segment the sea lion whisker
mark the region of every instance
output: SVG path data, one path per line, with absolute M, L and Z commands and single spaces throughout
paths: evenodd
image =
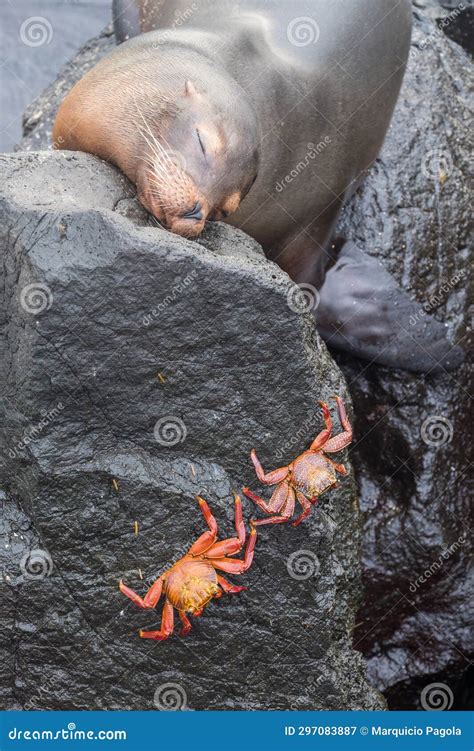
M 172 165 L 173 163 L 153 133 L 136 100 L 134 96 L 133 98 L 138 112 L 144 124 L 146 129 L 146 133 L 143 130 L 141 126 L 139 126 L 139 131 L 146 141 L 148 145 L 153 152 L 157 156 L 162 155 Z M 149 139 L 146 134 L 151 138 L 151 144 Z
M 163 147 L 152 132 L 137 103 L 137 108 L 140 115 L 144 123 L 147 133 L 152 140 L 151 144 L 144 131 L 139 125 L 139 130 L 154 154 L 158 157 L 160 156 L 169 163 L 169 165 L 175 168 L 178 167 L 171 159 Z M 172 150 L 168 143 L 167 144 L 168 148 Z

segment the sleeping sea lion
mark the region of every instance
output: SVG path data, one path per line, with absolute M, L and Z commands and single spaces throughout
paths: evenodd
M 114 0 L 114 23 L 119 47 L 96 65 L 67 95 L 58 113 L 52 139 L 63 148 L 88 151 L 116 164 L 136 185 L 140 201 L 169 230 L 190 238 L 201 234 L 207 221 L 222 220 L 246 231 L 262 245 L 268 257 L 278 263 L 296 283 L 319 290 L 319 308 L 315 311 L 322 335 L 335 346 L 384 365 L 431 372 L 458 365 L 461 353 L 447 342 L 443 325 L 427 317 L 424 347 L 409 336 L 400 336 L 400 309 L 409 314 L 420 308 L 392 283 L 387 288 L 391 304 L 386 304 L 380 266 L 366 253 L 350 263 L 351 285 L 339 270 L 333 235 L 340 209 L 360 183 L 382 146 L 402 83 L 411 37 L 411 1 L 405 0 L 202 0 L 193 4 L 186 0 Z

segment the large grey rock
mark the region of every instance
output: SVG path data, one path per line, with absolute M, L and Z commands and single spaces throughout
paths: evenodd
M 10 545 L 17 526 L 23 536 L 2 551 L 4 571 L 0 591 L 0 625 L 5 653 L 15 655 L 2 661 L 0 696 L 4 707 L 153 709 L 155 702 L 175 699 L 193 709 L 311 709 L 383 708 L 383 699 L 367 684 L 363 659 L 350 645 L 360 590 L 358 561 L 359 511 L 351 475 L 300 528 L 270 527 L 260 532 L 254 565 L 240 580 L 249 591 L 210 604 L 185 640 L 175 635 L 163 644 L 139 639 L 138 629 L 158 625 L 161 612 L 141 612 L 117 591 L 120 577 L 139 590 L 184 553 L 205 526 L 194 497 L 199 492 L 207 498 L 219 522 L 222 537 L 232 535 L 232 490 L 247 482 L 258 488 L 247 454 L 256 445 L 266 466 L 290 459 L 306 445 L 322 424 L 316 401 L 338 393 L 348 398 L 343 378 L 315 333 L 311 315 L 292 312 L 287 297 L 293 283 L 244 234 L 217 224 L 198 245 L 155 228 L 132 200 L 133 187 L 112 167 L 88 155 L 29 152 L 1 158 L 1 196 L 2 256 L 5 274 L 2 303 L 2 452 L 7 459 L 1 474 L 12 502 L 5 506 L 2 532 Z M 256 509 L 246 501 L 246 518 Z
M 357 440 L 351 452 L 354 463 L 365 520 L 363 563 L 366 598 L 360 613 L 355 643 L 368 657 L 370 679 L 387 695 L 391 708 L 418 708 L 423 687 L 437 680 L 446 683 L 456 696 L 462 692 L 474 650 L 472 629 L 473 607 L 470 561 L 470 465 L 471 457 L 469 403 L 472 381 L 468 361 L 455 372 L 434 376 L 395 372 L 341 356 L 336 358 L 345 373 L 354 403 Z M 408 331 L 417 329 L 425 310 L 445 322 L 449 339 L 470 350 L 470 281 L 471 215 L 469 133 L 472 121 L 468 103 L 472 89 L 472 63 L 460 47 L 449 41 L 425 15 L 417 14 L 412 52 L 399 103 L 382 153 L 341 220 L 338 232 L 377 258 L 421 305 L 418 319 L 399 322 Z

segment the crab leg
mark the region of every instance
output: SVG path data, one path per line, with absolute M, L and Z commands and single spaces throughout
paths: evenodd
M 202 534 L 189 549 L 188 554 L 193 555 L 200 555 L 210 548 L 217 536 L 217 523 L 206 501 L 197 495 L 197 499 L 204 517 L 209 527 L 209 531 Z
M 344 404 L 341 398 L 336 396 L 332 398 L 336 399 L 340 421 L 344 431 L 328 440 L 326 444 L 322 447 L 324 452 L 337 452 L 348 446 L 352 441 L 353 434 L 351 425 L 350 424 L 345 409 Z
M 310 449 L 314 451 L 318 450 L 327 442 L 331 435 L 332 427 L 332 422 L 330 414 L 329 409 L 326 403 L 320 401 L 319 403 L 322 409 L 323 413 L 323 418 L 325 423 L 325 427 L 316 437 L 311 444 Z
M 182 624 L 182 628 L 179 634 L 182 637 L 186 636 L 191 630 L 192 626 L 191 622 L 190 621 L 186 615 L 185 611 L 179 611 L 179 616 L 181 620 Z
M 274 492 L 268 504 L 261 498 L 247 488 L 243 488 L 243 492 L 252 500 L 264 511 L 268 514 L 272 514 L 281 513 L 267 519 L 253 520 L 252 524 L 256 525 L 282 523 L 288 520 L 293 514 L 295 502 L 295 495 L 293 489 L 285 483 L 282 483 Z
M 311 501 L 306 498 L 300 491 L 296 491 L 296 495 L 299 502 L 303 508 L 303 513 L 294 520 L 291 524 L 294 527 L 298 526 L 309 514 L 311 510 L 312 505 L 315 501 L 312 499 Z
M 343 475 L 347 475 L 349 473 L 348 472 L 344 465 L 335 462 L 329 457 L 325 457 L 328 462 L 330 462 L 336 471 L 337 472 Z M 327 450 L 323 449 L 323 452 Z
M 156 580 L 147 592 L 144 598 L 141 597 L 131 589 L 124 584 L 122 580 L 120 581 L 119 586 L 120 591 L 134 602 L 138 606 L 145 609 L 153 609 L 157 604 L 161 596 L 163 583 L 163 577 Z
M 234 585 L 227 581 L 223 576 L 217 575 L 218 582 L 222 588 L 226 593 L 237 593 L 243 591 L 248 588 L 244 586 L 238 586 Z
M 224 558 L 213 559 L 212 563 L 214 567 L 219 569 L 228 573 L 240 574 L 248 570 L 252 563 L 254 555 L 254 551 L 257 535 L 256 529 L 252 526 L 245 551 L 244 560 L 222 557 Z
M 288 468 L 287 466 L 276 469 L 267 473 L 263 469 L 256 455 L 255 449 L 252 449 L 250 456 L 253 463 L 258 478 L 263 484 L 272 485 L 282 481 L 288 474 Z
M 245 543 L 246 535 L 245 527 L 242 514 L 242 505 L 239 496 L 235 495 L 234 497 L 235 519 L 235 526 L 238 536 L 237 538 L 232 538 L 214 543 L 205 553 L 205 558 L 213 558 L 226 556 L 239 552 Z
M 275 524 L 288 522 L 294 512 L 295 502 L 295 495 L 294 490 L 288 486 L 286 498 L 283 505 L 277 509 L 273 509 L 270 511 L 276 511 L 281 509 L 280 515 L 271 516 L 265 519 L 253 520 L 251 523 L 256 526 L 271 524 Z M 256 500 L 254 501 L 263 509 L 262 505 Z
M 263 499 L 248 488 L 243 488 L 243 491 L 246 496 L 253 501 L 267 514 L 274 514 L 282 509 L 288 501 L 289 496 L 292 492 L 291 487 L 286 483 L 282 482 L 274 491 L 268 503 Z
M 173 607 L 167 599 L 163 607 L 161 629 L 159 630 L 146 632 L 141 630 L 139 633 L 140 637 L 157 640 L 164 640 L 168 638 L 173 631 L 174 621 L 174 616 Z

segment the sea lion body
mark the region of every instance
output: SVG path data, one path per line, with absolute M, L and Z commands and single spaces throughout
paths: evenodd
M 237 82 L 258 116 L 260 161 L 257 180 L 237 211 L 226 221 L 244 230 L 262 244 L 269 257 L 277 261 L 295 281 L 321 285 L 328 259 L 327 253 L 341 205 L 352 193 L 380 150 L 393 113 L 403 77 L 411 37 L 411 3 L 407 0 L 319 0 L 209 0 L 193 4 L 186 0 L 159 1 L 142 0 L 132 9 L 136 20 L 138 9 L 139 25 L 129 24 L 128 33 L 145 34 L 132 42 L 138 50 L 160 45 L 160 38 L 196 47 L 226 70 Z M 120 1 L 116 7 L 116 27 L 127 19 L 119 14 Z
M 321 332 L 329 343 L 375 362 L 408 369 L 436 371 L 440 367 L 454 367 L 462 357 L 446 341 L 443 325 L 428 317 L 421 344 L 401 325 L 400 315 L 419 309 L 362 248 L 359 262 L 352 246 L 337 249 L 334 232 L 340 209 L 360 183 L 382 146 L 402 84 L 411 38 L 411 0 L 198 0 L 114 0 L 114 21 L 119 47 L 105 58 L 74 87 L 60 107 L 52 138 L 60 148 L 85 150 L 117 164 L 137 186 L 139 198 L 167 229 L 186 236 L 198 236 L 208 220 L 224 220 L 252 235 L 296 283 L 314 285 L 320 292 L 317 314 Z

